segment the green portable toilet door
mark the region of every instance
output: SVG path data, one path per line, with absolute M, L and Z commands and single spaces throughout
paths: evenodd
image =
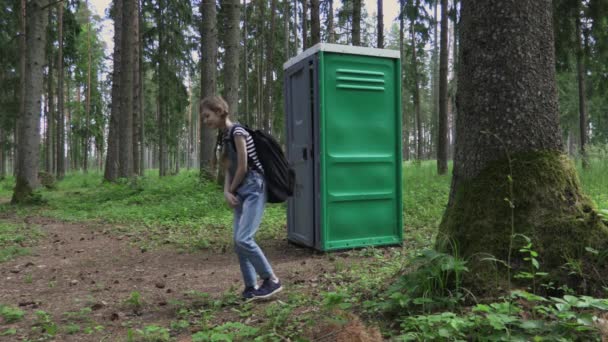
M 400 119 L 399 88 L 398 59 L 353 55 L 327 52 L 322 54 L 323 82 L 321 89 L 322 103 L 321 116 L 322 174 L 321 188 L 323 199 L 323 246 L 325 250 L 400 243 L 402 239 L 400 186 L 401 182 Z

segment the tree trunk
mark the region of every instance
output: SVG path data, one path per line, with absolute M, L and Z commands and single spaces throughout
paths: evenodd
M 133 21 L 133 58 L 133 126 L 132 124 L 133 130 L 132 134 L 133 138 L 133 174 L 137 175 L 141 175 L 141 167 L 140 163 L 141 159 L 140 154 L 141 135 L 140 137 L 141 127 L 140 127 L 142 112 L 141 101 L 140 97 L 141 93 L 140 72 L 141 68 L 140 63 L 141 59 L 140 54 L 144 52 L 140 48 L 140 34 L 139 29 L 140 19 L 140 9 L 139 0 L 135 0 L 135 13 L 137 17 Z
M 377 18 L 377 45 L 380 49 L 384 48 L 384 28 L 383 7 L 383 0 L 377 0 L 377 11 L 378 9 Z
M 58 105 L 56 119 L 57 117 L 56 142 L 56 175 L 58 180 L 64 179 L 65 171 L 65 147 L 64 102 L 64 73 L 63 50 L 63 19 L 64 3 L 62 2 L 57 3 L 58 9 L 58 47 L 57 64 L 58 80 L 57 89 Z
M 84 173 L 88 172 L 89 157 L 90 143 L 90 135 L 91 97 L 91 69 L 92 65 L 91 36 L 91 20 L 92 20 L 90 12 L 88 12 L 87 25 L 87 60 L 88 58 L 87 67 L 87 83 L 86 90 L 87 88 L 86 101 L 86 111 L 85 130 L 84 128 L 85 135 L 83 139 L 83 149 L 84 153 L 83 168 Z M 89 10 L 89 5 L 87 0 L 86 6 Z
M 431 111 L 431 118 L 428 129 L 431 135 L 435 138 L 438 134 L 439 108 L 440 95 L 439 97 L 439 21 L 438 14 L 439 0 L 434 0 L 433 5 L 434 14 L 433 17 L 433 45 L 431 61 L 431 66 L 432 70 L 431 75 L 432 100 Z M 436 139 L 429 139 L 430 143 L 428 144 L 429 150 L 429 159 L 432 154 L 434 158 L 433 151 Z
M 48 66 L 47 89 L 47 101 L 48 107 L 46 119 L 45 151 L 45 170 L 48 174 L 53 172 L 53 140 L 54 106 L 53 76 L 53 44 L 51 35 L 49 34 L 47 43 L 51 44 L 48 48 L 47 52 L 48 54 Z M 52 18 L 51 12 L 49 9 L 49 23 L 51 22 Z
M 294 18 L 293 25 L 295 44 L 295 51 L 294 55 L 297 55 L 298 53 L 299 46 L 298 35 L 298 1 L 300 0 L 294 0 Z
M 249 39 L 248 36 L 248 22 L 247 7 L 246 0 L 243 0 L 243 10 L 244 14 L 243 16 L 244 20 L 243 29 L 243 41 L 244 51 L 243 55 L 244 59 L 243 69 L 244 77 L 244 97 L 243 101 L 245 106 L 245 120 L 246 124 L 251 125 L 251 118 L 249 106 L 249 67 L 248 44 Z M 285 2 L 288 4 L 288 1 Z
M 40 130 L 40 115 L 42 88 L 43 83 L 44 51 L 46 44 L 46 30 L 48 22 L 47 8 L 48 0 L 32 0 L 28 5 L 26 41 L 27 50 L 25 57 L 26 63 L 25 78 L 24 111 L 18 119 L 18 163 L 15 187 L 11 203 L 24 203 L 32 199 L 34 189 L 38 186 L 38 173 Z
M 353 4 L 352 27 L 352 45 L 356 46 L 360 46 L 361 44 L 361 4 L 362 4 L 361 0 L 353 0 Z
M 406 94 L 407 88 L 405 73 L 406 69 L 404 36 L 405 22 L 405 16 L 404 12 L 405 8 L 405 0 L 399 0 L 400 6 L 400 31 L 399 35 L 400 53 L 401 72 L 400 79 L 402 92 L 401 97 L 402 106 L 403 144 L 403 160 L 410 160 L 409 141 L 409 133 L 408 126 L 409 120 L 406 109 L 407 98 Z
M 414 85 L 413 102 L 416 121 L 417 141 L 417 154 L 416 156 L 417 160 L 421 160 L 424 158 L 423 153 L 423 138 L 422 121 L 420 103 L 419 76 L 418 72 L 417 51 L 416 37 L 415 22 L 415 15 L 411 20 L 411 28 L 410 28 L 412 44 L 412 64 L 414 79 Z M 415 8 L 419 8 L 420 0 L 416 0 Z
M 519 0 L 499 1 L 464 0 L 462 4 L 459 83 L 456 151 L 450 196 L 437 239 L 438 250 L 455 253 L 466 261 L 469 269 L 463 285 L 477 294 L 496 291 L 497 286 L 509 290 L 512 272 L 529 271 L 530 261 L 523 260 L 527 255 L 518 252 L 524 242 L 520 235 L 530 237 L 542 270 L 550 273 L 543 281 L 564 284 L 584 292 L 599 293 L 607 272 L 605 263 L 589 265 L 594 259 L 585 247 L 604 250 L 608 247 L 608 231 L 593 208 L 593 204 L 581 191 L 574 165 L 562 151 L 561 132 L 559 125 L 551 4 L 551 0 Z M 582 263 L 582 269 L 593 269 L 597 272 L 573 275 L 563 267 L 567 258 Z M 489 255 L 511 266 L 505 270 L 500 264 L 483 261 Z
M 284 42 L 285 60 L 287 60 L 292 57 L 289 46 L 290 36 L 289 24 L 291 16 L 290 15 L 290 1 L 288 0 L 284 0 L 283 16 L 284 20 Z
M 447 80 L 448 76 L 448 52 L 449 48 L 448 41 L 448 17 L 447 13 L 448 9 L 448 0 L 441 0 L 441 25 L 439 75 L 439 110 L 437 150 L 437 166 L 438 174 L 443 175 L 447 173 L 448 167 L 448 88 L 448 84 Z
M 202 20 L 201 35 L 202 42 L 201 61 L 201 100 L 208 96 L 214 95 L 216 91 L 217 42 L 216 17 L 216 9 L 214 0 L 202 0 L 201 5 Z M 202 124 L 204 120 L 199 120 L 201 127 L 200 166 L 200 170 L 201 176 L 209 178 L 213 177 L 214 171 L 212 168 L 212 160 L 215 153 L 216 132 Z
M 134 73 L 134 59 L 135 55 L 134 50 L 135 43 L 134 38 L 134 25 L 138 18 L 136 11 L 135 0 L 123 0 L 123 27 L 122 32 L 121 79 L 120 83 L 121 91 L 121 109 L 119 133 L 120 144 L 119 151 L 119 177 L 130 178 L 133 174 L 133 125 L 134 81 L 133 77 Z
M 310 0 L 302 0 L 302 24 L 303 46 L 303 50 L 305 50 L 309 47 L 308 40 L 308 1 Z
M 578 87 L 579 105 L 580 142 L 580 151 L 583 168 L 589 168 L 589 164 L 586 151 L 587 135 L 587 124 L 586 101 L 585 70 L 585 61 L 584 63 L 585 56 L 582 38 L 581 18 L 580 11 L 581 11 L 580 2 L 576 9 L 576 40 L 577 48 L 576 55 Z
M 19 23 L 20 27 L 19 46 L 19 78 L 20 76 L 19 85 L 19 113 L 21 117 L 25 113 L 26 89 L 25 83 L 26 77 L 26 58 L 27 51 L 26 44 L 27 26 L 26 28 L 27 16 L 27 7 L 26 0 L 20 0 L 20 10 Z M 19 141 L 19 119 L 15 120 L 14 133 L 14 141 L 15 143 L 13 149 L 14 160 L 13 171 L 16 176 L 18 174 L 19 160 L 19 150 L 17 142 Z
M 319 11 L 320 7 L 319 0 L 311 0 L 311 46 L 315 45 L 321 41 L 320 34 L 320 15 Z
M 271 17 L 270 24 L 270 29 L 267 41 L 266 52 L 266 60 L 265 58 L 266 67 L 264 99 L 264 106 L 263 111 L 264 115 L 264 124 L 263 126 L 266 132 L 271 132 L 273 128 L 272 126 L 273 110 L 273 93 L 274 49 L 274 40 L 276 24 L 276 0 L 271 0 L 270 17 Z
M 336 39 L 335 40 L 334 23 L 334 15 L 333 0 L 329 0 L 328 3 L 327 24 L 328 39 L 328 43 L 335 43 Z
M 67 149 L 66 152 L 66 164 L 67 171 L 73 169 L 71 165 L 72 165 L 72 145 L 71 122 L 71 106 L 69 105 L 71 100 L 71 91 L 70 93 L 71 86 L 70 81 L 71 79 L 70 70 L 69 67 L 67 71 L 66 86 L 66 96 L 68 104 L 66 112 L 66 123 L 65 130 L 66 144 Z
M 122 37 L 122 24 L 123 0 L 114 0 L 114 40 L 113 63 L 112 83 L 111 94 L 111 110 L 109 126 L 108 143 L 106 157 L 106 162 L 105 166 L 104 179 L 111 182 L 115 181 L 118 177 L 119 153 L 120 140 L 119 131 L 119 127 L 121 112 L 120 102 L 121 86 L 120 87 L 121 76 L 120 69 L 121 71 Z
M 237 116 L 239 112 L 238 102 L 239 98 L 239 67 L 240 23 L 240 0 L 222 0 L 222 8 L 225 8 L 225 12 L 227 21 L 227 25 L 225 33 L 225 59 L 224 96 L 229 106 L 230 112 L 235 120 L 239 120 Z M 274 19 L 274 12 L 272 16 Z
M 138 122 L 139 130 L 139 175 L 143 177 L 145 173 L 144 156 L 145 129 L 144 126 L 144 103 L 145 98 L 144 87 L 144 76 L 145 70 L 143 60 L 144 49 L 143 32 L 143 12 L 141 7 L 141 3 L 138 4 L 138 38 L 139 54 L 138 53 L 139 60 L 138 65 L 139 73 L 138 71 L 139 81 L 139 124 Z

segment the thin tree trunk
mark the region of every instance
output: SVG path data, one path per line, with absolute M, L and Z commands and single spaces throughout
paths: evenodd
M 361 46 L 361 4 L 362 4 L 361 0 L 353 0 L 353 4 L 352 27 L 352 45 L 357 46 Z
M 19 22 L 20 26 L 19 49 L 19 54 L 20 58 L 19 63 L 19 73 L 20 77 L 19 86 L 19 110 L 20 116 L 23 116 L 25 112 L 26 90 L 25 82 L 26 76 L 26 57 L 27 51 L 26 44 L 27 26 L 26 28 L 27 16 L 27 7 L 26 0 L 21 0 Z M 19 160 L 19 150 L 18 146 L 19 136 L 19 119 L 15 121 L 14 132 L 14 143 L 13 151 L 14 159 L 13 172 L 16 176 L 18 174 Z
M 139 137 L 139 175 L 143 177 L 145 173 L 144 156 L 144 145 L 145 139 L 144 116 L 145 93 L 144 92 L 144 76 L 145 70 L 143 60 L 144 49 L 143 34 L 143 12 L 141 7 L 141 3 L 139 3 L 138 14 L 138 37 L 139 55 L 138 53 L 139 60 L 138 64 L 139 88 Z
M 417 52 L 416 36 L 415 25 L 415 20 L 413 17 L 411 20 L 411 26 L 410 33 L 411 31 L 412 49 L 412 64 L 414 79 L 414 88 L 413 101 L 415 114 L 416 118 L 417 136 L 417 154 L 416 156 L 418 160 L 423 160 L 423 140 L 422 121 L 420 104 L 419 77 L 418 71 Z M 420 0 L 416 0 L 416 8 L 420 7 L 419 6 Z
M 88 160 L 90 145 L 90 132 L 91 90 L 91 72 L 92 64 L 91 37 L 91 21 L 92 19 L 89 11 L 89 16 L 87 19 L 88 24 L 87 27 L 87 56 L 88 60 L 87 67 L 87 85 L 86 104 L 86 108 L 85 135 L 83 140 L 84 158 L 83 165 L 83 169 L 84 173 L 88 173 Z M 88 0 L 86 3 L 86 7 L 89 8 Z
M 320 32 L 321 31 L 320 24 L 320 14 L 319 12 L 320 8 L 319 0 L 311 0 L 311 46 L 315 45 L 321 41 Z
M 202 45 L 201 57 L 201 100 L 208 96 L 214 95 L 216 91 L 217 42 L 216 15 L 215 0 L 203 0 L 201 3 L 202 23 L 201 32 Z M 211 178 L 214 174 L 212 163 L 215 153 L 216 131 L 203 125 L 203 120 L 198 120 L 201 127 L 200 166 L 200 170 L 201 176 Z
M 298 36 L 299 38 L 298 31 L 298 4 L 299 0 L 294 0 L 294 18 L 293 25 L 295 44 L 295 51 L 294 55 L 298 54 L 299 45 L 299 41 Z
M 40 115 L 44 60 L 44 51 L 46 43 L 46 30 L 48 22 L 47 9 L 48 0 L 32 0 L 28 5 L 27 15 L 28 30 L 26 34 L 26 41 L 27 51 L 25 57 L 26 61 L 24 102 L 24 111 L 18 119 L 18 164 L 15 187 L 12 199 L 12 203 L 22 203 L 31 200 L 34 190 L 38 185 L 38 169 L 40 134 Z
M 447 13 L 448 9 L 448 0 L 441 0 L 441 33 L 439 71 L 439 118 L 437 156 L 437 162 L 438 174 L 442 175 L 447 173 L 448 167 L 448 154 L 448 114 L 447 110 L 448 100 L 447 91 L 448 84 L 447 80 L 448 76 L 448 52 L 449 48 L 448 41 L 448 17 Z
M 378 9 L 377 18 L 377 45 L 380 49 L 384 48 L 384 28 L 383 7 L 383 0 L 377 0 L 377 11 Z
M 578 91 L 579 102 L 580 146 L 579 145 L 583 168 L 589 168 L 589 164 L 586 151 L 587 135 L 587 122 L 586 99 L 585 70 L 585 61 L 584 63 L 585 56 L 582 38 L 581 18 L 580 11 L 580 2 L 576 9 L 576 42 L 577 46 L 576 57 L 577 69 Z
M 264 107 L 263 111 L 264 113 L 264 128 L 266 132 L 271 132 L 273 128 L 272 126 L 273 110 L 273 86 L 274 54 L 274 34 L 276 26 L 276 0 L 271 0 L 271 9 L 270 7 L 271 15 L 269 37 L 267 41 L 266 52 L 266 57 L 265 61 L 266 65 L 265 85 Z
M 122 25 L 123 9 L 122 0 L 114 0 L 114 40 L 113 63 L 111 98 L 112 99 L 110 121 L 109 126 L 108 143 L 105 166 L 104 179 L 108 181 L 114 181 L 118 178 L 119 150 L 120 142 L 119 127 L 121 112 L 120 101 L 121 88 L 120 84 L 121 78 L 120 69 L 121 71 L 122 39 Z
M 290 16 L 290 0 L 283 0 L 284 4 L 284 9 L 283 7 L 284 13 L 283 12 L 284 24 L 284 43 L 285 59 L 288 60 L 292 55 L 289 48 L 290 34 L 289 26 Z
M 224 95 L 229 106 L 230 112 L 235 120 L 238 120 L 239 106 L 238 108 L 239 92 L 239 65 L 240 17 L 240 0 L 222 0 L 222 8 L 225 7 L 225 11 L 227 22 L 227 26 L 225 32 L 225 50 L 226 48 L 225 60 Z M 271 17 L 274 18 L 274 11 Z M 273 0 L 273 4 L 277 1 Z
M 70 93 L 71 86 L 70 82 L 71 78 L 70 71 L 68 68 L 67 72 L 66 85 L 67 99 L 68 107 L 67 105 L 66 116 L 65 137 L 67 150 L 66 151 L 66 171 L 72 170 L 72 145 L 71 122 L 71 109 L 70 105 L 71 99 L 71 91 Z
M 251 123 L 251 114 L 249 108 L 249 67 L 248 44 L 248 14 L 246 0 L 243 0 L 243 16 L 244 20 L 243 29 L 243 41 L 244 51 L 243 55 L 244 61 L 243 67 L 244 79 L 244 97 L 243 101 L 245 106 L 245 122 L 250 125 Z M 288 3 L 288 1 L 285 2 Z
M 141 100 L 141 80 L 140 73 L 141 69 L 140 62 L 141 60 L 140 55 L 142 51 L 140 51 L 140 34 L 139 30 L 140 18 L 140 9 L 139 0 L 135 0 L 135 12 L 137 16 L 133 23 L 133 65 L 133 134 L 133 172 L 136 176 L 141 174 L 141 167 L 140 163 L 141 159 L 140 153 L 141 135 L 140 137 L 141 128 L 140 126 L 142 113 Z
M 133 88 L 134 84 L 133 80 L 134 70 L 134 46 L 136 42 L 134 40 L 134 24 L 138 19 L 136 11 L 135 0 L 123 0 L 123 23 L 122 38 L 121 81 L 120 85 L 122 94 L 121 101 L 121 109 L 119 133 L 120 137 L 119 158 L 119 177 L 130 178 L 133 174 Z
M 302 24 L 303 50 L 305 50 L 309 47 L 308 42 L 308 1 L 310 0 L 302 0 Z
M 399 36 L 401 71 L 400 79 L 402 92 L 401 97 L 402 108 L 403 142 L 403 156 L 404 160 L 410 160 L 409 141 L 409 132 L 408 127 L 409 119 L 406 108 L 407 100 L 406 91 L 407 93 L 407 87 L 405 74 L 406 68 L 404 35 L 405 23 L 405 0 L 400 0 L 400 32 Z
M 63 19 L 64 3 L 62 2 L 57 3 L 58 9 L 58 48 L 57 61 L 58 83 L 57 87 L 58 101 L 57 115 L 56 116 L 57 120 L 56 141 L 56 161 L 57 159 L 56 175 L 58 180 L 64 179 L 65 171 L 65 147 L 64 102 L 64 76 L 63 53 Z
M 328 3 L 327 23 L 328 39 L 328 43 L 335 43 L 336 39 L 335 40 L 334 23 L 334 15 L 333 0 L 329 0 Z
M 47 89 L 47 100 L 48 108 L 46 114 L 46 124 L 45 147 L 45 170 L 48 174 L 53 172 L 53 140 L 54 102 L 53 79 L 53 46 L 50 35 L 49 33 L 48 42 L 50 45 L 47 50 L 48 56 L 48 66 Z M 49 23 L 51 22 L 52 18 L 51 12 L 49 9 Z

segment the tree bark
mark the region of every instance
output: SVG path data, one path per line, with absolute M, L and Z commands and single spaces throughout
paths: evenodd
M 582 37 L 582 30 L 580 1 L 576 9 L 576 15 L 575 19 L 576 31 L 576 56 L 577 70 L 578 90 L 579 104 L 580 146 L 580 151 L 583 168 L 587 169 L 589 166 L 586 149 L 587 137 L 587 121 L 586 98 L 585 73 L 585 55 Z
M 405 22 L 405 0 L 399 0 L 400 6 L 400 31 L 399 35 L 400 53 L 401 72 L 400 79 L 402 92 L 401 97 L 402 106 L 403 144 L 403 160 L 410 160 L 409 141 L 409 132 L 408 128 L 409 118 L 407 114 L 406 107 L 407 99 L 406 95 L 407 87 L 405 73 L 406 69 L 404 36 Z
M 302 0 L 302 24 L 303 50 L 305 50 L 309 47 L 308 40 L 308 1 L 310 0 Z
M 215 94 L 216 90 L 217 41 L 216 18 L 216 9 L 214 0 L 203 0 L 201 3 L 202 25 L 201 30 L 202 47 L 201 56 L 201 99 Z M 215 153 L 216 132 L 202 124 L 204 120 L 199 120 L 201 127 L 200 166 L 201 176 L 212 178 L 214 174 L 212 166 L 212 160 Z
M 58 9 L 58 43 L 57 66 L 58 80 L 57 89 L 58 105 L 56 119 L 57 117 L 56 142 L 56 157 L 57 162 L 56 169 L 57 170 L 56 175 L 58 180 L 64 179 L 65 171 L 65 148 L 64 101 L 64 72 L 63 49 L 63 19 L 64 3 L 62 2 L 57 3 Z
M 274 60 L 274 34 L 276 26 L 275 14 L 276 10 L 276 0 L 272 0 L 271 3 L 270 14 L 271 18 L 270 23 L 270 29 L 267 41 L 265 64 L 266 62 L 265 88 L 263 100 L 264 105 L 263 110 L 264 124 L 263 126 L 266 132 L 271 132 L 273 128 L 272 124 L 273 112 L 273 82 Z
M 47 8 L 48 0 L 32 0 L 27 6 L 27 22 L 26 43 L 27 49 L 25 57 L 26 63 L 25 77 L 24 110 L 18 119 L 18 164 L 16 178 L 16 185 L 13 192 L 12 203 L 24 203 L 32 200 L 34 190 L 38 185 L 38 170 L 40 135 L 40 115 L 44 60 L 44 51 L 46 43 L 46 30 L 48 22 Z
M 285 59 L 287 60 L 292 56 L 289 43 L 291 37 L 290 36 L 289 24 L 291 16 L 290 15 L 290 1 L 288 0 L 284 0 L 283 16 L 284 20 L 284 43 Z
M 353 0 L 353 4 L 352 27 L 352 45 L 357 46 L 361 46 L 361 28 L 360 30 L 361 24 L 361 0 Z
M 248 22 L 247 7 L 246 0 L 243 0 L 243 22 L 244 20 L 243 29 L 243 41 L 244 51 L 243 55 L 244 61 L 243 65 L 244 83 L 244 97 L 243 101 L 245 106 L 245 121 L 249 126 L 251 123 L 251 115 L 249 105 L 249 67 L 248 44 L 249 39 L 248 34 Z M 285 2 L 288 4 L 288 1 Z
M 19 85 L 19 114 L 24 116 L 25 110 L 25 98 L 26 90 L 25 86 L 26 72 L 26 57 L 27 51 L 26 44 L 27 26 L 26 28 L 27 16 L 27 7 L 26 0 L 20 0 L 20 9 L 19 22 L 20 26 L 19 47 L 19 54 L 20 58 L 19 63 L 19 74 L 20 78 Z M 15 120 L 14 133 L 14 141 L 15 143 L 13 148 L 14 162 L 13 171 L 16 176 L 18 173 L 19 161 L 19 150 L 17 142 L 19 141 L 19 119 Z
M 448 9 L 448 0 L 441 0 L 441 25 L 439 73 L 439 107 L 437 159 L 437 166 L 438 174 L 443 175 L 447 173 L 448 167 L 448 94 L 448 84 L 447 80 L 448 76 L 448 52 L 449 48 L 448 41 L 448 17 L 447 13 Z
M 456 153 L 450 196 L 437 239 L 437 249 L 454 253 L 466 261 L 469 269 L 463 285 L 476 293 L 493 292 L 498 286 L 508 290 L 512 282 L 511 275 L 522 270 L 529 270 L 530 262 L 522 259 L 527 255 L 518 252 L 524 242 L 520 235 L 530 237 L 542 270 L 550 273 L 544 280 L 568 285 L 582 292 L 600 293 L 602 280 L 608 272 L 605 264 L 594 263 L 593 255 L 584 251 L 587 246 L 602 251 L 608 247 L 608 231 L 595 211 L 592 202 L 581 191 L 574 165 L 562 151 L 561 131 L 559 125 L 551 4 L 551 0 L 507 0 L 498 2 L 486 0 L 463 0 L 462 4 L 458 104 Z M 592 265 L 597 272 L 573 275 L 563 268 L 567 259 L 580 261 L 584 270 Z M 510 268 L 482 260 L 488 255 L 505 262 Z
M 139 175 L 143 177 L 145 173 L 144 154 L 145 150 L 144 146 L 145 139 L 144 116 L 145 93 L 144 92 L 144 76 L 145 70 L 143 60 L 144 49 L 143 32 L 143 12 L 141 7 L 141 3 L 139 3 L 138 14 L 138 37 L 139 55 L 138 53 L 139 60 L 138 65 L 139 73 L 138 71 L 139 81 L 139 125 Z
M 120 84 L 121 78 L 122 30 L 123 5 L 122 4 L 123 0 L 114 0 L 114 40 L 113 63 L 111 97 L 112 101 L 109 127 L 108 142 L 104 178 L 107 181 L 114 182 L 118 177 L 119 153 L 120 140 L 119 127 L 121 112 L 120 100 L 121 88 Z
M 383 6 L 383 0 L 377 0 L 377 12 L 378 10 L 377 17 L 377 45 L 380 49 L 384 48 L 384 27 Z
M 417 160 L 421 160 L 424 158 L 423 153 L 423 137 L 422 120 L 420 104 L 419 76 L 418 72 L 417 49 L 416 39 L 415 20 L 415 15 L 411 20 L 411 28 L 410 28 L 412 44 L 412 64 L 414 79 L 414 85 L 413 102 L 416 121 L 417 145 L 417 152 L 416 156 Z M 416 0 L 415 8 L 419 8 L 420 0 Z
M 53 78 L 53 46 L 52 37 L 49 30 L 48 40 L 47 43 L 50 43 L 47 50 L 48 58 L 47 66 L 48 64 L 47 85 L 47 99 L 48 109 L 46 115 L 45 154 L 45 171 L 48 173 L 53 173 L 53 137 L 54 129 L 53 131 L 54 115 L 54 101 Z M 50 9 L 49 10 L 49 23 L 52 21 L 52 15 Z
M 135 43 L 134 38 L 134 24 L 138 19 L 136 11 L 135 0 L 123 0 L 123 23 L 122 38 L 121 81 L 120 85 L 121 89 L 121 109 L 119 133 L 120 137 L 119 158 L 119 177 L 128 178 L 133 175 L 133 125 L 134 81 L 133 77 L 134 73 L 134 59 L 135 55 L 134 50 Z
M 140 75 L 141 67 L 140 63 L 141 59 L 140 54 L 144 51 L 140 49 L 140 4 L 139 0 L 135 0 L 135 13 L 137 17 L 133 21 L 133 63 L 133 126 L 132 124 L 133 130 L 133 148 L 133 174 L 138 175 L 142 175 L 140 162 L 141 160 L 140 152 L 141 136 L 140 137 L 141 128 L 140 126 L 142 113 L 141 100 L 141 79 Z
M 225 7 L 225 12 L 227 20 L 227 25 L 225 33 L 225 66 L 224 70 L 225 74 L 224 81 L 224 95 L 229 107 L 231 113 L 234 119 L 238 121 L 239 105 L 238 107 L 239 93 L 239 68 L 240 18 L 240 0 L 222 0 L 222 7 Z M 271 16 L 274 18 L 274 14 Z
M 320 14 L 319 12 L 320 8 L 319 0 L 311 0 L 311 46 L 315 45 L 321 41 L 320 32 Z
M 89 157 L 90 143 L 90 135 L 91 98 L 91 69 L 92 65 L 91 36 L 91 14 L 89 5 L 87 0 L 86 5 L 88 10 L 87 13 L 88 16 L 87 21 L 87 81 L 86 90 L 87 88 L 85 108 L 86 114 L 84 134 L 83 141 L 83 150 L 84 154 L 83 165 L 83 169 L 84 173 L 88 172 Z
M 328 39 L 328 43 L 335 43 L 336 39 L 335 38 L 334 19 L 334 15 L 333 0 L 329 0 L 328 3 L 327 24 Z

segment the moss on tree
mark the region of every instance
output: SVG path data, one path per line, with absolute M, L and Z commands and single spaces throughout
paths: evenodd
M 568 157 L 558 152 L 527 152 L 517 154 L 491 163 L 475 178 L 461 183 L 454 191 L 452 204 L 447 208 L 442 221 L 437 241 L 438 250 L 457 254 L 469 261 L 470 272 L 465 281 L 465 285 L 481 293 L 495 293 L 506 288 L 507 274 L 505 267 L 488 259 L 493 258 L 507 262 L 509 254 L 509 246 L 512 246 L 511 260 L 512 274 L 530 269 L 530 262 L 523 260 L 524 255 L 519 250 L 524 240 L 516 237 L 511 245 L 511 233 L 522 234 L 532 239 L 532 249 L 538 253 L 541 270 L 549 273 L 549 279 L 543 278 L 544 283 L 552 281 L 556 284 L 569 286 L 585 293 L 597 293 L 604 284 L 603 276 L 608 274 L 601 251 L 608 251 L 608 229 L 597 214 L 592 201 L 582 191 L 575 167 Z M 598 250 L 599 254 L 589 253 L 588 247 Z M 509 182 L 509 174 L 512 181 L 512 191 Z

